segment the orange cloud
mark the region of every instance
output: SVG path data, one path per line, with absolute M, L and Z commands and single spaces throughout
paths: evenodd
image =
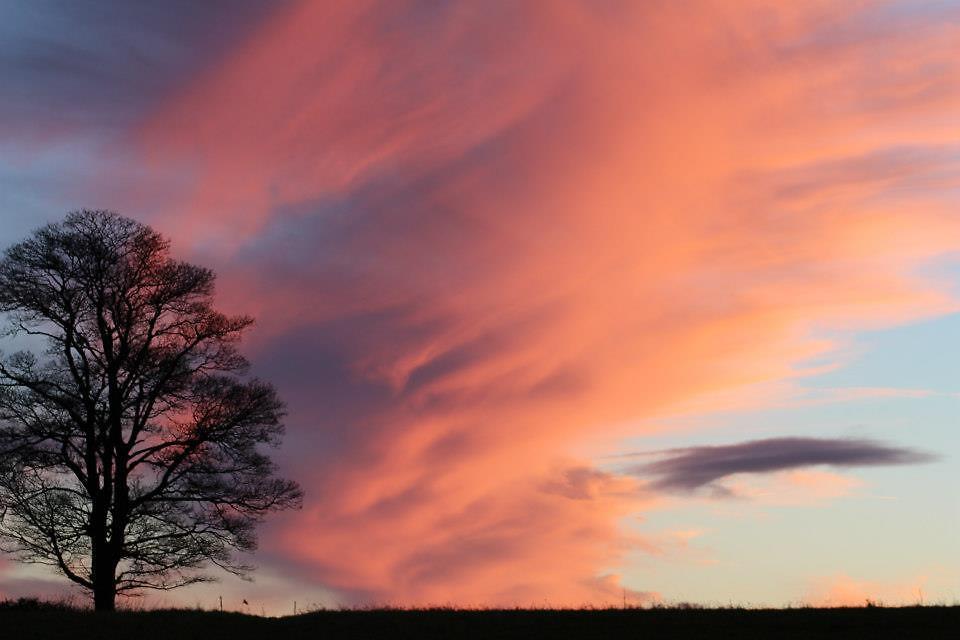
M 620 531 L 617 522 L 649 501 L 630 480 L 590 470 L 580 451 L 613 443 L 635 424 L 701 397 L 795 376 L 797 363 L 827 348 L 814 332 L 823 328 L 881 326 L 958 308 L 942 288 L 913 274 L 924 261 L 960 249 L 960 225 L 946 191 L 957 186 L 960 91 L 955 25 L 919 20 L 909 36 L 889 26 L 871 4 L 803 3 L 602 4 L 573 2 L 457 4 L 429 10 L 410 2 L 301 3 L 278 12 L 241 47 L 148 119 L 136 143 L 159 175 L 179 174 L 179 188 L 157 225 L 204 254 L 220 256 L 225 304 L 259 315 L 257 370 L 279 382 L 292 407 L 286 462 L 310 490 L 307 509 L 269 535 L 264 551 L 271 562 L 359 600 L 504 604 L 606 602 L 617 564 L 627 549 L 645 544 Z M 835 479 L 806 478 L 819 491 L 846 491 Z
M 922 575 L 904 582 L 882 582 L 858 580 L 843 574 L 813 580 L 804 601 L 813 606 L 831 607 L 846 606 L 864 606 L 870 603 L 890 606 L 920 604 L 924 604 L 924 591 L 928 578 Z
M 856 478 L 831 472 L 816 470 L 794 470 L 774 474 L 768 478 L 737 479 L 726 484 L 731 493 L 736 496 L 746 498 L 763 505 L 792 506 L 815 505 L 827 501 L 849 496 L 862 486 L 863 482 Z

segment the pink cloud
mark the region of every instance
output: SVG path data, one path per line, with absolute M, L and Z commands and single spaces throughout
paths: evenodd
M 886 28 L 860 6 L 704 3 L 699 8 L 627 3 L 598 6 L 572 2 L 466 4 L 426 14 L 407 3 L 299 4 L 278 13 L 225 61 L 169 101 L 142 127 L 137 148 L 160 176 L 187 168 L 188 186 L 170 196 L 171 208 L 153 221 L 199 256 L 219 260 L 225 305 L 260 316 L 254 347 L 261 373 L 279 382 L 293 410 L 284 461 L 308 487 L 308 508 L 269 532 L 263 551 L 271 563 L 359 600 L 474 604 L 597 603 L 610 599 L 616 566 L 628 550 L 648 543 L 622 532 L 616 523 L 649 501 L 631 479 L 590 470 L 579 451 L 628 434 L 628 425 L 706 396 L 795 376 L 797 363 L 825 349 L 814 333 L 819 328 L 881 326 L 957 309 L 947 292 L 913 274 L 924 261 L 960 248 L 960 225 L 942 190 L 956 183 L 958 84 L 953 25 L 922 23 L 909 38 Z M 839 480 L 806 477 L 798 481 L 836 493 Z
M 813 580 L 804 599 L 805 602 L 814 606 L 832 607 L 843 606 L 864 606 L 870 603 L 890 606 L 920 604 L 924 603 L 924 589 L 929 579 L 925 576 L 918 576 L 901 582 L 858 580 L 843 573 Z
M 757 504 L 783 506 L 810 506 L 850 496 L 863 486 L 863 481 L 853 477 L 828 471 L 804 469 L 777 473 L 765 478 L 741 478 L 730 481 L 725 485 L 733 495 L 750 500 Z

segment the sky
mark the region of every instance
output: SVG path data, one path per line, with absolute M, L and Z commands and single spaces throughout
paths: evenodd
M 218 306 L 259 319 L 244 345 L 257 375 L 276 384 L 289 409 L 286 441 L 273 457 L 307 491 L 303 510 L 276 516 L 263 526 L 253 583 L 231 579 L 148 598 L 149 603 L 224 607 L 280 614 L 292 607 L 355 605 L 563 606 L 692 602 L 754 605 L 955 602 L 960 598 L 960 85 L 960 1 L 846 2 L 555 0 L 464 2 L 445 0 L 127 3 L 119 0 L 0 2 L 0 239 L 4 246 L 79 207 L 114 209 L 170 236 L 177 255 L 218 271 Z M 0 559 L 0 595 L 63 592 L 57 577 Z

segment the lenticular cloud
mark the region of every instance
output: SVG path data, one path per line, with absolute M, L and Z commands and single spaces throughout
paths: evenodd
M 688 492 L 710 485 L 728 476 L 743 473 L 769 473 L 819 465 L 838 467 L 852 467 L 912 464 L 932 461 L 933 457 L 927 454 L 863 439 L 833 439 L 792 437 L 757 440 L 730 445 L 682 448 L 663 452 L 663 457 L 657 461 L 633 467 L 632 472 L 638 475 L 654 477 L 652 487 L 659 490 Z

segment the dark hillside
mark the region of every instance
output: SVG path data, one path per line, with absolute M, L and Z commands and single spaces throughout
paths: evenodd
M 686 638 L 712 640 L 727 638 L 765 639 L 870 638 L 953 638 L 960 627 L 960 607 L 928 607 L 758 610 L 733 609 L 573 610 L 415 610 L 325 611 L 275 620 L 237 614 L 184 610 L 99 614 L 51 608 L 29 609 L 11 607 L 0 610 L 0 632 L 4 637 L 76 640 L 123 638 L 139 640 L 219 640 L 279 640 L 287 638 L 327 640 L 352 639 L 495 639 L 568 638 L 577 640 L 623 638 L 682 640 Z

